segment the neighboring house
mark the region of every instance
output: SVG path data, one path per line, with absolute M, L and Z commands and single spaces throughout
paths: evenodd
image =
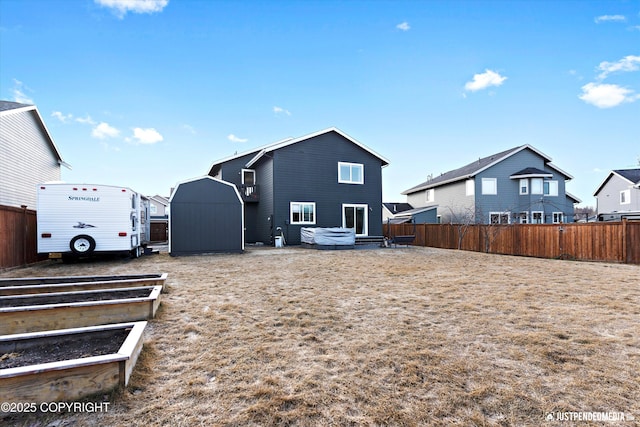
M 169 211 L 169 198 L 158 195 L 153 196 L 148 196 L 150 203 L 150 212 L 151 218 L 162 219 L 168 219 Z
M 436 206 L 441 223 L 552 223 L 573 222 L 574 204 L 581 201 L 565 191 L 565 183 L 573 177 L 551 163 L 551 158 L 530 145 L 522 145 L 478 160 L 460 168 L 445 173 L 402 192 L 407 196 L 407 202 L 416 207 Z
M 382 203 L 382 220 L 386 223 L 388 219 L 393 217 L 401 212 L 409 210 L 414 208 L 408 203 L 392 202 Z
M 599 185 L 594 194 L 597 200 L 597 214 L 600 215 L 609 213 L 640 212 L 640 167 L 633 169 L 626 169 L 612 170 L 602 183 Z
M 409 203 L 383 203 L 383 222 L 395 224 L 400 223 L 411 222 L 415 224 L 436 223 L 438 222 L 437 209 L 437 205 L 417 208 L 413 208 Z
M 150 227 L 151 241 L 156 242 L 168 241 L 169 206 L 169 198 L 158 195 L 148 197 L 150 206 Z
M 61 165 L 69 167 L 63 160 L 36 106 L 7 101 L 0 101 L 0 205 L 16 207 L 25 206 L 30 209 L 36 209 L 36 185 L 43 182 L 60 181 L 61 177 Z
M 275 236 L 283 235 L 287 244 L 300 244 L 300 228 L 305 227 L 339 227 L 354 228 L 357 236 L 382 236 L 382 187 L 381 168 L 388 165 L 388 160 L 336 128 L 331 128 L 297 138 L 291 138 L 213 162 L 208 175 L 236 185 L 245 203 L 245 239 L 247 243 L 260 242 L 272 245 Z

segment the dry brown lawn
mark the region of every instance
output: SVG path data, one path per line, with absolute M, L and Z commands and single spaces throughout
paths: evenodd
M 390 425 L 481 426 L 594 425 L 588 422 L 546 422 L 543 416 L 552 411 L 616 411 L 635 415 L 636 420 L 605 425 L 636 425 L 640 420 L 640 266 L 535 259 L 426 248 L 407 248 L 340 251 L 318 251 L 299 248 L 250 249 L 243 255 L 216 255 L 173 258 L 163 253 L 134 260 L 112 260 L 68 265 L 48 263 L 2 273 L 0 276 L 40 276 L 169 272 L 168 287 L 160 310 L 145 332 L 145 346 L 128 388 L 109 397 L 112 403 L 107 413 L 45 414 L 10 420 L 17 425 L 101 426 Z

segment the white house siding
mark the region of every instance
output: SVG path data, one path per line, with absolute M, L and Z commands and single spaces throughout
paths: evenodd
M 610 178 L 597 194 L 597 213 L 606 213 L 620 211 L 640 211 L 640 189 L 632 187 L 634 185 L 627 180 L 613 173 Z M 630 190 L 630 203 L 622 205 L 620 203 L 620 192 L 624 190 Z
M 23 111 L 0 116 L 0 205 L 19 207 L 24 204 L 30 209 L 36 209 L 36 185 L 41 182 L 60 180 L 61 174 L 58 159 L 38 121 L 35 111 Z
M 440 187 L 435 188 L 434 195 L 434 201 L 426 203 L 426 190 L 407 195 L 407 202 L 416 208 L 420 207 L 437 206 L 437 215 L 441 217 L 441 223 L 458 222 L 464 222 L 469 214 L 474 212 L 474 195 L 466 196 L 466 179 L 461 181 Z M 479 191 L 476 187 L 476 192 Z

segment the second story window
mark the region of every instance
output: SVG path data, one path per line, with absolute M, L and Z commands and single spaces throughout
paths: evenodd
M 629 204 L 631 203 L 630 196 L 630 190 L 628 189 L 626 190 L 620 191 L 620 204 Z
M 544 195 L 553 196 L 558 196 L 558 181 L 544 181 Z
M 338 165 L 338 183 L 359 184 L 364 184 L 364 165 L 355 163 L 339 162 Z
M 525 195 L 529 193 L 529 190 L 528 179 L 524 178 L 525 179 L 520 179 L 519 189 L 520 187 L 519 194 L 521 195 Z
M 247 186 L 251 186 L 255 185 L 255 170 L 249 169 L 242 169 L 241 173 L 242 175 L 242 184 Z
M 496 195 L 497 193 L 497 179 L 495 178 L 482 178 L 482 194 L 485 195 Z
M 430 189 L 426 190 L 426 202 L 434 202 L 435 198 L 435 189 Z

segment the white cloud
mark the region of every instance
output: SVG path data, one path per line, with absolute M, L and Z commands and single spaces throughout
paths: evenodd
M 396 28 L 401 30 L 403 31 L 407 31 L 411 28 L 409 24 L 405 21 L 397 25 Z
M 54 117 L 61 121 L 61 122 L 66 123 L 73 118 L 73 115 L 71 114 L 65 115 L 62 113 L 58 111 L 54 111 L 52 114 L 52 117 Z
M 147 129 L 139 128 L 134 128 L 133 133 L 134 131 L 133 138 L 140 144 L 153 144 L 158 142 L 163 141 L 163 137 L 156 129 L 152 128 L 145 128 Z
M 193 126 L 187 124 L 183 124 L 182 127 L 185 131 L 189 132 L 189 133 L 194 135 L 198 133 L 197 132 Z
M 87 115 L 87 116 L 83 118 L 79 117 L 75 119 L 76 121 L 77 122 L 83 124 L 95 125 L 96 123 L 91 117 Z
M 25 94 L 24 90 L 32 91 L 27 87 L 20 81 L 16 79 L 13 79 L 14 85 L 12 89 L 13 97 L 13 101 L 24 104 L 36 104 L 31 97 Z
M 583 94 L 579 96 L 580 99 L 599 108 L 609 108 L 617 106 L 623 103 L 633 102 L 640 99 L 640 94 L 635 94 L 633 90 L 629 89 L 613 84 L 604 84 L 588 83 L 582 87 Z
M 277 106 L 274 106 L 273 108 L 273 112 L 278 115 L 279 114 L 283 114 L 289 116 L 291 116 L 291 112 L 287 110 Z
M 134 13 L 152 13 L 161 12 L 166 7 L 170 0 L 94 0 L 96 4 L 112 9 L 118 17 L 123 18 L 129 10 Z
M 617 72 L 629 72 L 636 71 L 640 70 L 640 56 L 629 55 L 616 62 L 612 62 L 604 61 L 599 64 L 598 70 L 602 71 L 598 76 L 600 80 L 607 78 L 610 73 Z
M 603 15 L 595 18 L 594 21 L 595 23 L 608 22 L 622 22 L 626 21 L 626 17 L 623 15 Z
M 242 143 L 246 142 L 249 140 L 245 138 L 240 138 L 236 136 L 233 134 L 229 134 L 227 138 L 229 140 L 233 142 Z
M 102 122 L 96 126 L 92 131 L 92 137 L 100 139 L 112 138 L 116 137 L 120 134 L 119 130 L 111 126 L 107 122 Z
M 480 74 L 475 74 L 472 81 L 467 82 L 465 85 L 465 90 L 474 92 L 476 91 L 485 89 L 492 86 L 501 86 L 503 82 L 508 78 L 500 75 L 500 74 L 488 69 L 486 69 L 484 73 Z

